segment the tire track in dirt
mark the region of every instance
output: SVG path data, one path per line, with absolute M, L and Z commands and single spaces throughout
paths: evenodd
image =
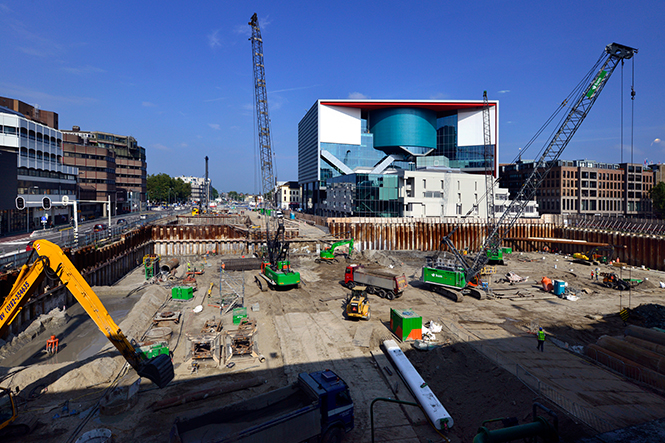
M 352 345 L 353 338 L 341 314 L 332 312 L 319 302 L 317 298 L 301 288 L 297 294 L 300 305 L 309 305 L 308 312 L 288 312 L 288 307 L 293 301 L 291 294 L 274 292 L 285 311 L 283 315 L 277 315 L 273 318 L 279 341 L 286 375 L 290 382 L 296 379 L 298 373 L 326 369 L 331 369 L 348 383 L 355 406 L 355 430 L 347 437 L 347 441 L 371 441 L 371 424 L 369 418 L 369 406 L 372 400 L 378 397 L 392 397 L 392 393 L 377 370 L 369 353 Z M 374 417 L 377 441 L 419 442 L 417 436 L 398 405 L 381 403 L 375 406 Z

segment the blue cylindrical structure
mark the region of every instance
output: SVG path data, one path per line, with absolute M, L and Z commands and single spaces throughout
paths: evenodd
M 401 146 L 419 147 L 436 149 L 436 127 L 437 121 L 436 112 L 431 110 L 418 108 L 404 108 L 385 108 L 372 111 L 370 115 L 370 131 L 374 136 L 374 147 L 379 148 Z

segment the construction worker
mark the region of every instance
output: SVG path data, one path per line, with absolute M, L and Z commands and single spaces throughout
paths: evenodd
M 542 327 L 539 327 L 539 331 L 537 333 L 537 339 L 538 343 L 536 348 L 542 351 L 540 352 L 544 352 L 544 348 L 545 334 Z
M 191 272 L 191 264 L 189 261 L 187 264 L 187 271 L 188 273 Z

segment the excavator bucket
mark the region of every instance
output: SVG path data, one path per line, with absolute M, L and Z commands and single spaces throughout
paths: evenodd
M 136 371 L 140 377 L 144 377 L 150 380 L 160 388 L 165 387 L 174 377 L 174 368 L 170 357 L 165 354 L 161 354 L 141 364 L 143 365 Z

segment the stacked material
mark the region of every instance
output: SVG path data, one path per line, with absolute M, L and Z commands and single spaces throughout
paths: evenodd
M 620 338 L 607 336 L 603 336 L 598 339 L 596 344 L 589 345 L 586 349 L 586 354 L 600 363 L 626 376 L 660 389 L 665 389 L 665 333 L 655 330 L 631 325 L 626 328 L 625 336 Z

